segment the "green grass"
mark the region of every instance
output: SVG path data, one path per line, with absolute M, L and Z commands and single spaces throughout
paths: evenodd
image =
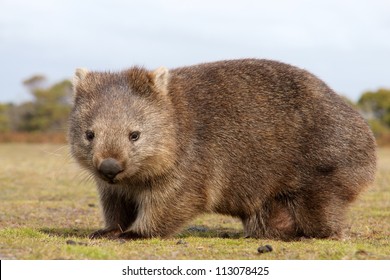
M 191 222 L 186 229 L 173 238 L 132 241 L 110 240 L 88 240 L 89 233 L 101 227 L 102 223 L 96 191 L 93 182 L 87 179 L 87 174 L 82 172 L 69 156 L 66 146 L 43 144 L 0 144 L 0 259 L 390 259 L 390 149 L 379 149 L 379 167 L 375 186 L 362 195 L 349 211 L 349 225 L 345 240 L 325 240 L 307 239 L 297 242 L 287 242 L 268 240 L 244 239 L 240 222 L 234 218 L 216 215 L 204 215 Z M 265 254 L 257 254 L 257 247 L 270 243 L 274 250 Z

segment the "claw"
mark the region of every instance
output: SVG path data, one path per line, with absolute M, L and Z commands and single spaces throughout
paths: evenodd
M 91 239 L 98 239 L 106 237 L 112 239 L 118 238 L 117 237 L 119 233 L 120 235 L 120 231 L 117 229 L 100 229 L 90 234 L 89 237 Z
M 145 237 L 137 233 L 130 231 L 126 231 L 128 232 L 124 232 L 120 234 L 119 234 L 118 238 L 130 240 L 141 239 L 145 238 Z

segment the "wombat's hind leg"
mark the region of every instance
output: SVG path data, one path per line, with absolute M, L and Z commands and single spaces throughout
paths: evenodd
M 254 214 L 244 219 L 243 220 L 244 227 L 246 236 L 254 238 L 265 238 L 287 240 L 292 240 L 297 238 L 301 235 L 301 231 L 297 227 L 294 215 L 293 214 L 293 210 L 283 203 L 277 200 L 273 200 L 266 203 L 261 210 Z
M 293 208 L 286 205 L 276 200 L 271 205 L 269 214 L 268 218 L 267 229 L 268 227 L 267 235 L 271 238 L 275 238 L 285 240 L 289 240 L 296 239 L 300 235 L 301 235 L 300 231 L 297 227 L 294 215 L 293 214 Z
M 343 237 L 344 222 L 346 209 L 349 203 L 347 199 L 342 198 L 339 193 L 335 192 L 338 188 L 342 188 L 340 184 L 333 186 L 329 184 L 328 185 L 327 189 L 322 188 L 313 184 L 310 189 L 308 188 L 304 190 L 304 196 L 303 194 L 299 196 L 299 207 L 295 208 L 296 219 L 298 226 L 302 231 L 304 237 L 315 238 L 326 238 L 339 239 Z

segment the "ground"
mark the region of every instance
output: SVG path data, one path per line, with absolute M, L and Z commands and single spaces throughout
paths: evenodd
M 182 232 L 170 239 L 156 239 L 135 241 L 109 240 L 88 240 L 87 235 L 103 225 L 96 190 L 92 181 L 85 172 L 81 170 L 70 156 L 66 145 L 40 144 L 0 144 L 0 259 L 283 259 L 390 259 L 390 149 L 378 149 L 379 162 L 377 178 L 374 186 L 363 194 L 349 211 L 348 225 L 345 240 L 325 240 L 307 239 L 295 242 L 286 242 L 271 240 L 246 239 L 242 237 L 242 227 L 239 221 L 230 217 L 215 215 L 204 215 L 190 222 Z M 258 254 L 257 248 L 268 244 L 272 246 L 273 252 Z

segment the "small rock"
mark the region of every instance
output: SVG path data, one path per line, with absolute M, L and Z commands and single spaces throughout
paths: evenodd
M 207 232 L 208 229 L 206 227 L 202 226 L 191 226 L 193 227 L 189 227 L 187 230 L 191 232 Z
M 263 253 L 272 252 L 273 250 L 272 246 L 270 245 L 264 245 L 266 246 L 262 246 L 258 247 L 257 251 L 259 251 L 257 252 L 261 254 Z
M 97 206 L 93 203 L 89 203 L 88 206 L 89 207 L 95 207 Z
M 76 245 L 77 243 L 73 240 L 68 240 L 67 239 L 66 244 L 71 245 Z
M 77 245 L 84 246 L 88 246 L 88 244 L 84 242 L 77 242 L 73 240 L 67 240 L 66 243 L 68 245 Z

